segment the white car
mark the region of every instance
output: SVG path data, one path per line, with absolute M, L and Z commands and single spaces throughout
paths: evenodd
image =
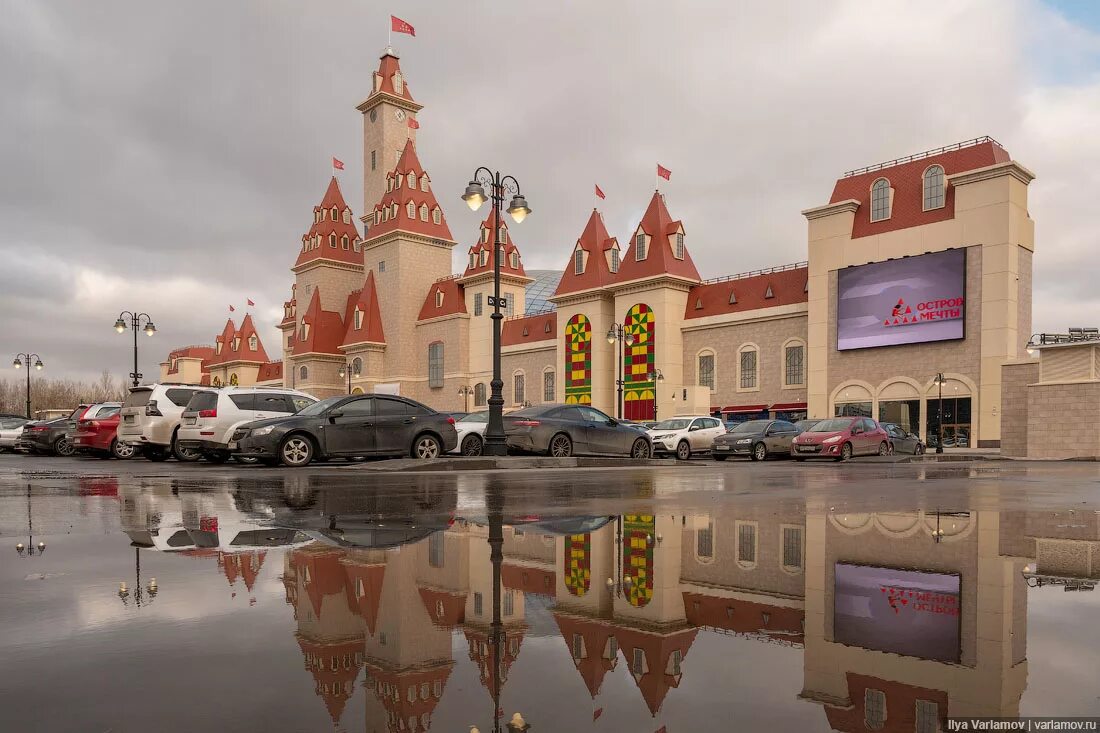
M 454 424 L 458 435 L 458 443 L 456 447 L 451 453 L 457 453 L 467 456 L 481 456 L 484 444 L 484 434 L 487 428 L 488 412 L 483 412 L 468 413 Z
M 243 424 L 263 419 L 289 416 L 316 402 L 313 396 L 293 389 L 252 386 L 201 390 L 194 395 L 183 412 L 177 441 L 182 448 L 197 451 L 209 461 L 223 463 L 231 457 L 228 444 L 235 430 Z
M 725 434 L 726 430 L 721 420 L 713 417 L 688 415 L 665 419 L 647 431 L 651 438 L 655 455 L 675 455 L 678 460 L 687 460 L 694 454 L 709 453 L 716 437 Z
M 15 446 L 22 432 L 24 427 L 29 421 L 25 418 L 0 418 L 0 452 L 15 450 Z
M 196 385 L 168 384 L 154 384 L 131 388 L 120 412 L 121 415 L 116 438 L 129 445 L 140 447 L 144 456 L 153 461 L 163 461 L 173 454 L 179 461 L 196 461 L 202 456 L 199 452 L 178 446 L 177 435 L 183 410 L 195 393 L 207 389 Z

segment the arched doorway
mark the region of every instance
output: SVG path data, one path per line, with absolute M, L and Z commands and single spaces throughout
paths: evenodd
M 628 311 L 624 321 L 624 331 L 633 337 L 633 344 L 624 348 L 623 380 L 624 395 L 623 417 L 628 420 L 648 420 L 653 418 L 655 409 L 655 385 L 649 375 L 654 372 L 655 362 L 655 318 L 653 312 L 647 304 L 636 304 Z
M 565 331 L 565 403 L 570 404 L 591 404 L 592 380 L 592 326 L 588 318 L 582 314 L 576 314 L 568 321 Z

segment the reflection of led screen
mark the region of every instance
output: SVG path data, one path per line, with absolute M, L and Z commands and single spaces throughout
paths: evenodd
M 947 662 L 958 662 L 960 657 L 959 576 L 837 563 L 835 567 L 833 636 L 835 642 L 864 648 Z
M 965 249 L 946 251 L 846 268 L 838 271 L 837 306 L 837 349 L 842 350 L 959 339 L 964 338 L 965 308 Z

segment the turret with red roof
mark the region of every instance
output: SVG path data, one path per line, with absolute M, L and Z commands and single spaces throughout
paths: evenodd
M 634 232 L 615 279 L 618 284 L 663 277 L 672 277 L 698 283 L 701 278 L 685 245 L 685 231 L 681 221 L 671 219 L 663 195 L 656 190 L 646 211 Z

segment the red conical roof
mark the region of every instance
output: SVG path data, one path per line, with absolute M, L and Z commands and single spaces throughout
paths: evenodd
M 422 666 L 401 670 L 390 669 L 368 661 L 366 667 L 368 676 L 367 687 L 371 689 L 389 715 L 387 730 L 391 733 L 406 732 L 410 730 L 404 722 L 416 717 L 419 731 L 430 731 L 432 715 L 441 698 L 453 666 L 453 660 L 445 662 L 436 662 L 426 668 Z M 426 715 L 427 725 L 423 725 Z
M 221 363 L 241 361 L 261 363 L 269 361 L 268 357 L 261 341 L 250 314 L 246 314 L 240 329 L 236 331 L 222 350 Z M 251 348 L 250 339 L 255 336 L 256 349 Z
M 341 345 L 346 347 L 354 344 L 365 343 L 385 343 L 385 339 L 373 270 L 368 273 L 363 289 L 350 293 L 344 321 L 345 334 Z M 356 310 L 361 314 L 358 328 L 356 328 Z
M 302 338 L 303 328 L 299 328 L 292 341 L 291 352 L 296 355 L 309 353 L 338 354 L 342 353 L 339 348 L 345 332 L 344 325 L 340 314 L 322 309 L 320 300 L 319 287 L 315 287 L 307 310 L 302 319 L 302 323 L 309 327 L 303 330 L 306 338 Z
M 295 263 L 295 267 L 317 260 L 325 259 L 362 266 L 363 260 L 362 250 L 355 245 L 360 241 L 359 234 L 355 227 L 351 209 L 346 203 L 341 193 L 337 179 L 333 176 L 319 206 L 314 207 L 314 221 L 308 232 L 302 238 L 302 248 Z
M 495 265 L 493 248 L 491 244 L 494 214 L 491 209 L 488 216 L 480 225 L 478 240 L 468 251 L 468 261 L 463 277 L 467 277 L 485 272 L 493 273 Z M 501 273 L 526 277 L 519 251 L 511 236 L 507 222 L 502 216 L 499 223 L 504 232 L 505 243 L 503 247 L 504 257 L 501 263 Z M 512 267 L 514 259 L 516 267 Z
M 573 658 L 574 663 L 593 699 L 598 695 L 606 672 L 615 668 L 617 657 L 605 658 L 604 652 L 610 638 L 614 636 L 614 628 L 603 622 L 576 616 L 554 613 L 554 617 L 572 658 L 575 652 L 573 638 L 574 634 L 580 635 L 583 643 L 583 655 L 581 659 Z
M 208 362 L 212 365 L 222 363 L 228 360 L 229 349 L 237 330 L 233 322 L 232 318 L 228 318 L 221 334 L 215 338 L 215 353 Z
M 692 628 L 669 632 L 646 631 L 632 628 L 619 628 L 616 632 L 620 647 L 629 666 L 633 659 L 634 649 L 640 649 L 644 655 L 646 667 L 644 673 L 638 674 L 631 669 L 632 675 L 653 716 L 657 715 L 669 690 L 674 687 L 678 687 L 681 675 L 673 669 L 672 659 L 674 652 L 679 652 L 682 664 L 698 631 Z
M 298 634 L 297 639 L 305 660 L 305 668 L 312 673 L 315 683 L 315 693 L 323 699 L 333 724 L 338 723 L 347 702 L 355 690 L 355 681 L 363 664 L 363 642 L 362 638 L 329 642 L 314 640 Z
M 387 177 L 387 191 L 375 206 L 373 222 L 369 222 L 368 235 L 370 239 L 398 230 L 402 230 L 432 238 L 454 242 L 445 217 L 432 191 L 431 182 L 417 156 L 414 143 L 410 138 L 406 144 L 395 168 Z M 409 185 L 409 174 L 413 175 L 414 185 Z M 413 216 L 408 214 L 411 203 Z
M 617 275 L 611 272 L 608 251 L 618 247 L 617 240 L 609 235 L 600 212 L 594 208 L 573 250 L 554 295 L 560 295 L 597 288 L 605 287 L 615 281 Z M 583 273 L 576 274 L 575 253 L 578 246 L 586 253 Z
M 345 588 L 350 609 L 364 620 L 369 633 L 373 636 L 377 622 L 385 570 L 385 563 L 362 563 L 351 557 L 341 559 L 347 580 Z
M 238 578 L 242 578 L 247 590 L 251 591 L 262 567 L 266 555 L 266 551 L 250 551 L 239 553 L 219 553 L 218 561 L 229 584 L 233 586 Z
M 393 52 L 392 48 L 387 48 L 380 58 L 379 68 L 375 73 L 374 93 L 387 93 L 414 102 L 408 85 L 401 70 L 399 59 Z M 400 93 L 395 82 L 395 74 L 400 80 Z
M 464 633 L 469 646 L 469 658 L 479 668 L 479 677 L 484 687 L 492 694 L 494 689 L 495 667 L 494 661 L 495 657 L 494 646 L 490 641 L 488 631 L 479 629 L 467 628 Z M 500 675 L 500 689 L 503 690 L 511 666 L 518 657 L 524 634 L 522 628 L 507 628 L 505 641 L 501 644 Z
M 646 258 L 640 261 L 636 259 L 636 236 L 632 235 L 630 244 L 625 253 L 616 279 L 618 283 L 664 275 L 671 275 L 697 281 L 701 279 L 688 251 L 684 248 L 683 259 L 675 257 L 675 235 L 684 228 L 679 220 L 672 220 L 661 194 L 656 190 L 635 234 L 639 232 L 647 235 Z

